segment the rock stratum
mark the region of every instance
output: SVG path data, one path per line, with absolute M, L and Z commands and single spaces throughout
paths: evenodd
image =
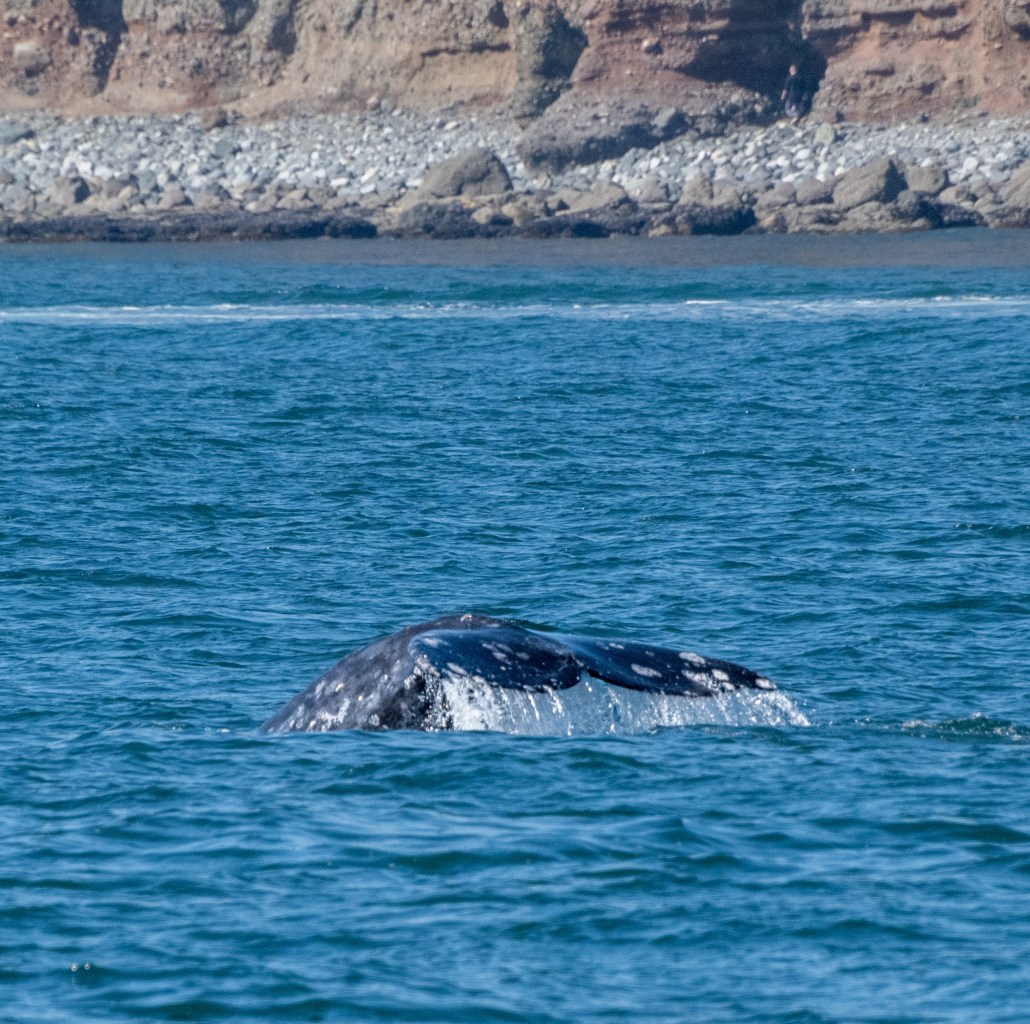
M 613 93 L 663 98 L 686 108 L 754 112 L 775 101 L 787 64 L 798 61 L 818 87 L 814 112 L 823 119 L 894 121 L 922 114 L 945 116 L 973 109 L 1006 115 L 1030 110 L 1030 0 L 385 0 L 0 0 L 0 110 L 49 110 L 71 115 L 171 112 L 227 105 L 251 116 L 401 107 L 424 112 L 465 107 L 501 107 L 520 119 L 533 119 L 569 91 L 580 95 Z

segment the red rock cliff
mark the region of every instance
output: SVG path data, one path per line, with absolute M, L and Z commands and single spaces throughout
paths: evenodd
M 51 107 L 74 113 L 169 110 L 231 102 L 250 112 L 329 109 L 381 102 L 426 108 L 506 102 L 520 115 L 535 115 L 567 88 L 689 95 L 723 82 L 775 95 L 788 63 L 799 60 L 821 79 L 816 112 L 879 120 L 980 108 L 1001 113 L 1030 109 L 1030 0 L 538 0 L 0 0 L 0 108 Z

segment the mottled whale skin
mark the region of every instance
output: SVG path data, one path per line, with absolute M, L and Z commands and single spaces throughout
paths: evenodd
M 318 732 L 334 730 L 451 729 L 444 683 L 479 685 L 534 692 L 565 690 L 578 684 L 584 673 L 613 685 L 640 691 L 701 698 L 743 689 L 774 690 L 772 681 L 742 666 L 689 652 L 638 643 L 539 633 L 509 621 L 466 612 L 411 626 L 379 639 L 344 657 L 261 726 L 263 732 Z

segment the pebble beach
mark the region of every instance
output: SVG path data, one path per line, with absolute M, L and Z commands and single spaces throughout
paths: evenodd
M 600 160 L 552 168 L 527 160 L 523 129 L 501 113 L 449 118 L 396 110 L 247 122 L 207 112 L 169 116 L 64 118 L 41 113 L 0 117 L 0 239 L 257 237 L 326 234 L 410 237 L 713 234 L 752 232 L 833 232 L 892 231 L 964 226 L 1030 227 L 1030 117 L 970 116 L 950 121 L 883 125 L 805 121 L 742 127 L 711 138 L 689 132 Z M 501 184 L 463 176 L 462 159 L 468 153 L 491 154 L 503 167 Z M 440 164 L 456 169 L 442 189 L 427 178 Z

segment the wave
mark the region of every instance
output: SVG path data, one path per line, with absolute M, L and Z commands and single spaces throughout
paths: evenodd
M 334 302 L 265 303 L 216 303 L 204 305 L 65 305 L 0 309 L 0 323 L 42 324 L 55 326 L 112 325 L 155 327 L 196 323 L 245 323 L 341 320 L 345 321 L 442 319 L 531 320 L 536 318 L 611 321 L 701 321 L 715 319 L 838 319 L 850 316 L 895 318 L 906 315 L 933 318 L 953 318 L 988 313 L 992 318 L 1030 316 L 1030 297 L 976 295 L 938 296 L 823 299 L 754 298 L 745 300 L 712 298 L 654 302 L 524 303 L 485 302 L 401 303 Z
M 939 722 L 916 719 L 904 722 L 901 727 L 905 731 L 926 738 L 958 739 L 973 738 L 981 738 L 1017 742 L 1030 742 L 1030 727 L 979 713 L 975 713 L 967 717 L 950 719 Z

